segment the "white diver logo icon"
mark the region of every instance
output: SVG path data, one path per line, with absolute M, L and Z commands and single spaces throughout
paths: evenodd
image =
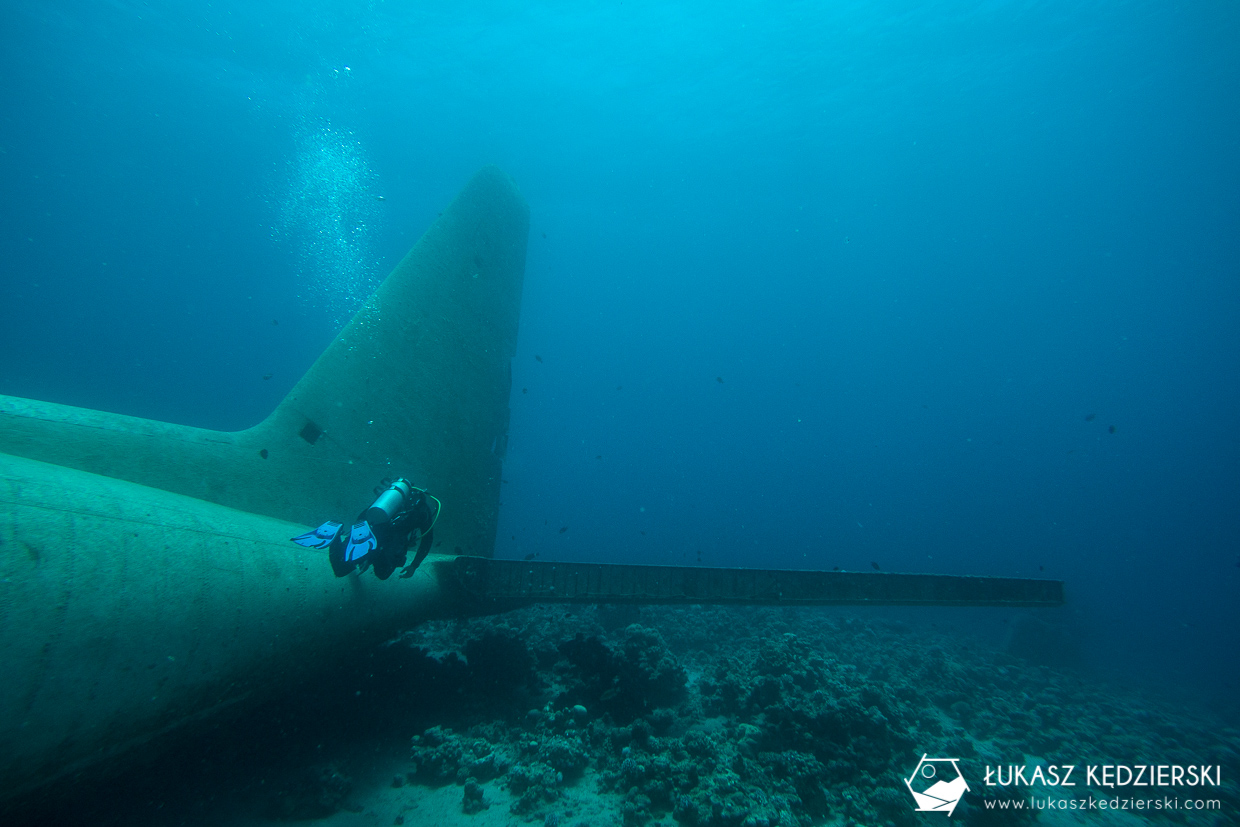
M 930 758 L 924 753 L 922 758 L 905 783 L 917 803 L 917 811 L 946 812 L 950 817 L 963 794 L 970 789 L 958 767 L 958 758 Z

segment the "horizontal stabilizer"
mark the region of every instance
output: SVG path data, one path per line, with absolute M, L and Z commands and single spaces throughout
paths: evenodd
M 495 610 L 536 603 L 723 604 L 802 605 L 910 605 L 1046 607 L 1064 604 L 1064 583 L 1058 580 L 869 572 L 812 571 L 515 561 L 461 556 L 440 564 L 448 568 L 439 575 L 444 584 L 460 590 L 462 601 L 496 604 Z

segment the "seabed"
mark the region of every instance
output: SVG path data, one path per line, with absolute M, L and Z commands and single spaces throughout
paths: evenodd
M 956 758 L 971 787 L 950 823 L 1022 825 L 1236 824 L 1240 790 L 1227 773 L 1240 763 L 1240 732 L 1208 714 L 1133 688 L 1103 684 L 1064 653 L 1064 639 L 1037 613 L 984 610 L 540 606 L 490 618 L 426 623 L 393 641 L 360 664 L 306 688 L 304 696 L 186 746 L 179 765 L 141 773 L 67 806 L 97 823 L 216 824 L 249 827 L 278 824 L 602 827 L 782 827 L 786 825 L 917 825 L 947 821 L 941 813 L 917 813 L 903 781 L 923 754 Z M 1028 799 L 1030 792 L 983 785 L 985 766 L 1146 762 L 1223 765 L 1222 787 L 1171 790 L 1172 795 L 1219 799 L 1220 811 L 1197 813 L 997 812 L 996 801 Z M 1052 798 L 1115 797 L 1115 790 L 1090 790 L 1081 780 L 1074 790 L 1048 790 Z M 1004 641 L 969 634 L 978 620 L 1012 629 Z

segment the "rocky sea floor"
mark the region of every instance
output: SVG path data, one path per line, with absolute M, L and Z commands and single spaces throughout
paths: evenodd
M 483 619 L 428 623 L 391 642 L 337 681 L 306 688 L 296 709 L 276 704 L 229 728 L 228 742 L 200 742 L 173 766 L 166 756 L 137 778 L 103 792 L 102 803 L 65 810 L 82 823 L 270 825 L 471 825 L 477 827 L 761 827 L 948 824 L 943 813 L 917 813 L 906 783 L 923 756 L 955 758 L 970 787 L 949 821 L 971 825 L 1240 824 L 1240 731 L 1217 716 L 1130 686 L 1104 684 L 1065 656 L 1068 640 L 1039 614 L 1003 615 L 1007 635 L 985 639 L 967 633 L 982 610 L 872 610 L 672 607 L 543 607 Z M 1086 764 L 1221 765 L 1221 786 L 1145 792 L 1090 787 L 1082 773 Z M 1018 788 L 984 784 L 986 767 L 1080 766 L 1074 787 Z M 1163 797 L 1217 800 L 1218 810 L 1073 810 L 1073 800 Z M 1031 793 L 1053 802 L 1054 809 L 1029 810 Z
M 957 758 L 970 787 L 951 818 L 969 824 L 1240 824 L 1240 788 L 1229 774 L 1240 768 L 1240 731 L 1174 703 L 1079 677 L 1072 668 L 1034 663 L 1055 659 L 1055 630 L 1034 616 L 1018 617 L 1005 646 L 985 646 L 932 626 L 863 612 L 712 608 L 537 608 L 488 619 L 426 624 L 389 645 L 413 660 L 404 667 L 442 701 L 434 724 L 411 733 L 409 753 L 365 791 L 351 782 L 347 766 L 320 765 L 320 780 L 265 812 L 266 819 L 325 819 L 327 823 L 589 826 L 783 827 L 787 825 L 909 825 L 945 821 L 942 813 L 917 813 L 905 783 L 923 755 Z M 1083 766 L 1091 764 L 1169 764 L 1222 766 L 1222 786 L 1171 790 L 1173 796 L 1218 800 L 1218 811 L 1072 811 L 1071 799 L 1160 798 L 1165 794 L 1087 786 Z M 1014 788 L 982 783 L 986 767 L 1079 766 L 1076 787 Z M 1056 802 L 1052 810 L 1011 810 L 1033 792 Z

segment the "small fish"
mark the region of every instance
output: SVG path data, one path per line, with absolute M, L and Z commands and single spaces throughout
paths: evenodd
M 1039 567 L 1038 567 L 1040 572 L 1044 571 L 1045 569 L 1044 565 L 1039 565 Z
M 1110 434 L 1115 434 L 1117 429 L 1115 425 L 1111 425 L 1107 427 Z
M 261 458 L 266 459 L 269 457 L 269 453 L 267 449 L 264 448 L 259 451 Z
M 505 479 L 501 479 L 501 483 L 506 484 L 509 482 L 509 481 Z
M 642 536 L 646 536 L 646 532 L 644 531 L 640 531 L 640 533 Z M 1238 565 L 1240 565 L 1240 562 L 1238 562 Z
M 528 388 L 523 387 L 522 389 L 522 393 L 525 394 L 529 393 L 528 392 Z
M 272 325 L 274 326 L 278 326 L 278 320 L 273 319 L 272 321 Z
M 269 373 L 264 375 L 263 374 L 262 378 L 264 381 L 272 378 L 273 374 Z
M 524 559 L 526 561 L 532 561 L 537 557 L 537 553 L 525 554 Z
M 716 379 L 718 383 L 722 384 L 724 380 L 723 380 L 721 376 L 717 376 Z
M 565 526 L 559 529 L 559 533 L 562 534 L 566 532 L 567 532 L 568 528 L 569 527 Z
M 881 571 L 879 564 L 876 562 L 874 562 L 872 560 L 871 564 L 872 568 L 877 571 Z
M 379 201 L 384 201 L 386 200 L 385 196 L 381 195 L 376 195 L 375 198 Z
M 545 239 L 547 238 L 547 235 L 544 231 L 541 236 Z
M 544 362 L 541 356 L 536 354 L 535 359 L 540 363 Z
M 1090 413 L 1084 416 L 1085 421 L 1090 422 L 1096 418 L 1096 414 Z
M 596 460 L 600 460 L 602 459 L 602 455 L 596 455 Z
M 832 570 L 835 571 L 840 571 L 840 567 L 837 565 L 838 566 L 834 566 Z

